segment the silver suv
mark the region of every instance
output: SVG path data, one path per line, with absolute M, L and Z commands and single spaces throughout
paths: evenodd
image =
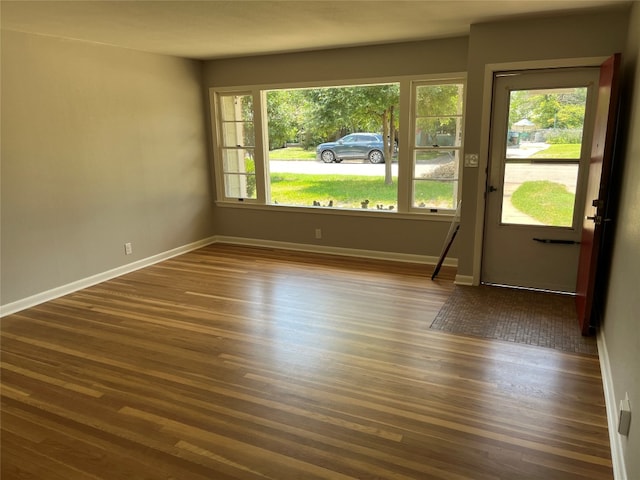
M 372 163 L 381 163 L 385 162 L 382 135 L 374 133 L 353 133 L 345 136 L 334 142 L 328 142 L 320 144 L 316 149 L 316 159 L 328 163 L 334 162 L 338 163 L 345 159 L 364 159 L 368 160 Z

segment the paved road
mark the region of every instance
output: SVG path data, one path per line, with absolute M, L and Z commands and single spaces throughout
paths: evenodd
M 269 163 L 271 172 L 276 173 L 280 172 L 291 173 L 322 174 L 342 174 L 353 175 L 376 176 L 385 176 L 385 164 L 372 164 L 368 162 L 358 161 L 344 161 L 341 163 L 331 163 L 327 164 L 323 162 L 314 160 L 308 161 L 283 161 L 271 160 Z M 398 167 L 398 163 L 392 163 L 392 174 L 397 176 Z

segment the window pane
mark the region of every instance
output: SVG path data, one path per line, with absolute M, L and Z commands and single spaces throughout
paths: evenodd
M 421 208 L 431 211 L 455 209 L 459 187 L 459 154 L 462 142 L 464 85 L 460 83 L 445 83 L 441 84 L 416 85 L 415 90 L 415 126 L 413 144 L 413 187 L 411 204 L 413 208 Z
M 399 115 L 399 83 L 385 84 L 267 91 L 268 132 L 269 142 L 270 197 L 272 204 L 394 211 L 397 209 L 397 151 L 393 147 L 394 143 L 382 141 L 385 135 L 396 137 Z M 389 182 L 385 182 L 387 160 L 391 165 Z M 386 126 L 383 123 L 382 112 L 387 114 Z
M 506 148 L 506 158 L 580 159 L 587 91 L 586 87 L 573 88 L 542 89 L 532 90 L 520 90 L 510 92 L 509 115 Z
M 414 185 L 413 206 L 419 208 L 442 209 L 455 208 L 457 193 L 459 162 L 459 150 L 422 150 L 415 153 L 414 166 Z
M 238 122 L 236 123 L 226 122 L 222 124 L 223 130 L 223 146 L 227 147 L 246 146 L 255 146 L 255 137 L 254 124 L 251 122 Z
M 418 86 L 416 89 L 416 113 L 417 117 L 432 116 L 443 116 L 462 115 L 462 104 L 463 84 L 444 84 L 442 85 L 432 85 Z
M 257 198 L 256 187 L 256 179 L 255 175 L 245 174 L 224 174 L 225 192 L 225 196 L 232 198 L 251 198 L 253 199 Z
M 451 209 L 455 208 L 453 200 L 457 187 L 456 182 L 451 181 L 419 180 L 414 180 L 413 189 L 414 187 L 414 207 L 437 210 L 440 209 Z
M 579 163 L 547 163 L 539 164 L 506 163 L 505 168 L 505 175 L 501 222 L 507 224 L 538 225 L 569 227 L 573 226 L 573 218 Z
M 230 96 L 220 96 L 221 110 L 222 121 L 253 121 L 253 98 L 249 95 L 234 95 Z
M 460 146 L 462 137 L 462 117 L 437 117 L 435 118 L 420 118 L 416 120 L 416 127 L 415 138 L 416 146 L 432 146 L 436 147 L 451 146 Z
M 223 168 L 225 173 L 248 173 L 246 172 L 255 173 L 255 164 L 252 151 L 241 149 L 234 150 L 226 149 L 223 152 Z

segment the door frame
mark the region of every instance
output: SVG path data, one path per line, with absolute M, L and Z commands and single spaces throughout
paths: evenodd
M 549 69 L 534 69 L 498 72 L 493 81 L 494 89 L 492 101 L 492 124 L 487 181 L 494 189 L 486 190 L 484 230 L 485 237 L 480 281 L 523 288 L 574 294 L 579 254 L 578 244 L 581 236 L 583 210 L 586 191 L 592 137 L 597 103 L 599 67 L 565 67 Z M 576 165 L 574 209 L 570 225 L 558 227 L 549 225 L 503 221 L 505 181 L 507 166 L 518 162 L 512 157 L 507 158 L 506 131 L 512 92 L 522 90 L 532 91 L 584 87 L 588 93 L 585 103 L 581 155 L 566 161 Z M 552 245 L 534 242 L 534 238 L 549 237 L 569 243 L 565 245 Z M 552 276 L 549 269 L 562 264 Z M 510 250 L 513 244 L 518 244 L 517 253 Z M 518 263 L 523 269 L 508 268 Z M 505 262 L 501 254 L 507 255 L 509 261 Z
M 476 286 L 480 284 L 483 247 L 484 249 L 485 203 L 485 194 L 488 177 L 487 169 L 489 165 L 491 124 L 493 92 L 494 87 L 493 80 L 495 73 L 502 71 L 535 70 L 550 68 L 575 67 L 593 67 L 600 66 L 609 56 L 556 59 L 516 62 L 492 63 L 485 65 L 482 101 L 482 117 L 480 127 L 480 145 L 478 153 L 478 167 L 475 204 L 475 215 L 472 276 L 457 275 L 455 281 L 456 285 L 471 285 Z M 466 153 L 470 153 L 467 146 Z

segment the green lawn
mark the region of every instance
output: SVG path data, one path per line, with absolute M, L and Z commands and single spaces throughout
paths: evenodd
M 305 150 L 299 147 L 286 147 L 288 148 L 275 149 L 269 152 L 269 160 L 315 160 L 316 155 L 314 150 Z
M 271 177 L 271 200 L 281 205 L 305 205 L 312 206 L 315 200 L 325 207 L 332 200 L 334 207 L 349 208 L 361 208 L 362 201 L 369 200 L 369 208 L 376 209 L 376 205 L 382 204 L 386 210 L 391 205 L 397 208 L 397 177 L 392 185 L 386 185 L 381 177 L 347 175 L 317 175 L 286 173 L 273 173 Z M 416 199 L 429 203 L 451 207 L 452 183 L 432 181 L 434 182 L 419 182 L 416 187 Z
M 515 208 L 546 225 L 571 227 L 573 219 L 573 210 L 575 199 L 575 195 L 567 190 L 565 186 L 560 184 L 548 181 L 529 181 L 523 183 L 513 194 L 511 200 Z
M 532 155 L 528 158 L 547 158 L 570 159 L 576 159 L 580 158 L 581 144 L 551 144 L 549 147 Z

